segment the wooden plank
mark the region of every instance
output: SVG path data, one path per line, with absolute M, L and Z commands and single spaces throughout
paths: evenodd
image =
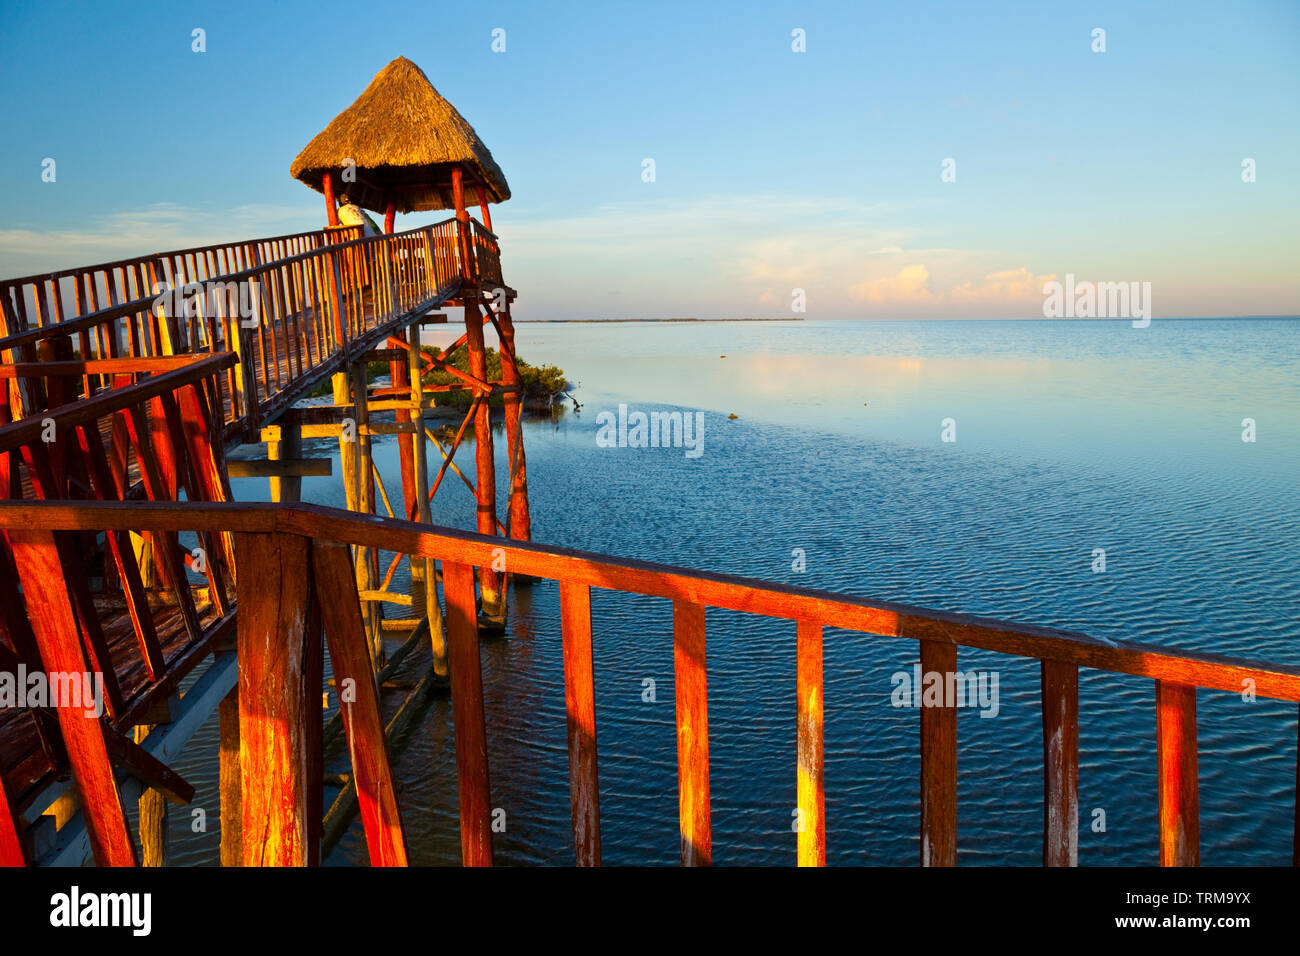
M 1078 668 L 1074 665 L 1044 660 L 1041 664 L 1041 688 L 1044 770 L 1043 866 L 1078 866 Z
M 947 699 L 946 689 L 957 665 L 957 646 L 951 643 L 923 640 L 920 647 L 921 668 L 924 680 L 931 674 L 940 674 L 945 692 L 940 706 L 922 706 L 920 718 L 921 730 L 921 866 L 955 866 L 957 854 L 956 780 L 957 776 L 957 711 L 952 700 Z
M 522 542 L 376 516 L 363 518 L 332 508 L 307 504 L 273 505 L 248 502 L 201 504 L 0 501 L 0 528 L 37 527 L 72 530 L 139 529 L 278 531 L 356 543 L 369 547 L 440 560 L 447 557 L 472 564 L 493 562 L 503 555 L 513 574 L 581 583 L 655 597 L 683 600 L 775 618 L 832 621 L 837 628 L 887 637 L 946 641 L 963 646 L 1239 693 L 1244 679 L 1255 680 L 1257 696 L 1300 702 L 1300 667 L 1218 654 L 1173 650 L 1139 642 L 1103 639 L 1076 632 L 893 603 L 872 598 L 778 584 L 757 579 L 620 558 L 551 545 Z
M 465 866 L 491 866 L 493 862 L 490 796 L 478 632 L 472 566 L 446 561 L 443 566 L 444 596 L 447 608 L 448 649 L 457 762 L 462 858 Z
M 319 604 L 336 685 L 340 695 L 340 709 L 347 738 L 359 806 L 372 866 L 407 866 L 407 857 L 402 826 L 386 745 L 378 689 L 356 589 L 350 549 L 346 544 L 318 541 L 311 546 L 317 593 L 326 597 Z
M 309 658 L 320 655 L 319 632 L 313 633 L 310 620 L 311 580 L 307 539 L 291 535 L 236 534 L 235 539 L 236 562 L 239 569 L 238 634 L 242 848 L 244 866 L 313 866 L 318 864 L 321 816 L 310 792 L 321 787 L 318 759 L 313 757 L 311 723 L 321 724 L 321 687 L 309 681 L 314 668 Z
M 1199 811 L 1195 688 L 1165 681 L 1156 681 L 1157 747 L 1159 798 L 1160 866 L 1199 866 Z
M 305 459 L 237 459 L 233 458 L 226 461 L 227 474 L 233 478 L 283 478 L 313 476 L 322 476 L 327 477 L 332 475 L 332 459 L 325 458 Z
M 797 807 L 798 811 L 797 860 L 799 866 L 826 866 L 825 832 L 823 675 L 823 631 L 821 623 L 799 620 L 797 627 Z
M 707 701 L 707 674 L 704 606 L 675 599 L 673 607 L 675 696 L 681 850 L 682 866 L 711 866 L 712 858 Z
M 590 589 L 584 585 L 561 582 L 560 589 L 571 809 L 576 861 L 578 866 L 599 866 L 601 862 L 597 735 L 596 731 Z
M 61 701 L 56 713 L 81 802 L 94 859 L 100 866 L 135 866 L 137 862 L 124 811 L 110 762 L 102 722 L 84 706 L 72 707 Z M 77 617 L 64 584 L 59 552 L 52 532 L 9 530 L 29 616 L 47 674 L 82 674 L 88 671 L 79 638 Z
M 112 759 L 130 771 L 136 778 L 149 787 L 162 793 L 170 801 L 179 805 L 187 805 L 193 800 L 194 787 L 179 774 L 145 750 L 136 742 L 110 730 L 105 736 L 108 751 Z

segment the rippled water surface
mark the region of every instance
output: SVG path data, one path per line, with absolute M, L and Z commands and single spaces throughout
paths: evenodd
M 1120 322 L 868 322 L 520 324 L 517 347 L 529 362 L 559 364 L 577 383 L 582 409 L 526 429 L 535 540 L 1131 640 L 1300 665 L 1300 491 L 1300 321 L 1155 321 L 1145 330 Z M 794 625 L 710 609 L 707 616 L 714 854 L 717 864 L 790 864 L 794 857 L 795 752 Z M 603 852 L 606 864 L 676 863 L 678 853 L 671 619 L 669 603 L 595 590 L 593 602 Z M 829 863 L 912 865 L 918 858 L 918 710 L 891 707 L 892 676 L 917 662 L 916 643 L 827 630 L 825 658 L 826 792 Z M 512 594 L 508 635 L 484 640 L 483 659 L 493 805 L 505 810 L 505 832 L 495 837 L 498 863 L 572 863 L 557 587 L 543 582 Z M 1289 864 L 1297 734 L 1295 706 L 1204 690 L 1198 694 L 1203 864 Z M 959 856 L 962 863 L 1037 865 L 1041 851 L 1041 734 L 1037 662 L 963 650 L 961 666 L 999 673 L 998 716 L 959 712 Z M 1157 860 L 1153 682 L 1082 670 L 1080 692 L 1080 861 L 1085 864 L 1150 864 Z M 445 864 L 459 861 L 449 700 L 437 697 L 396 761 L 407 833 L 415 862 Z M 596 416 L 623 403 L 640 410 L 701 410 L 704 454 L 692 459 L 679 448 L 599 448 Z M 214 727 L 206 728 L 186 758 L 203 800 L 215 808 Z M 188 818 L 174 824 L 176 863 L 214 862 L 218 834 L 190 834 Z M 470 528 L 473 500 L 452 480 L 439 492 L 435 521 Z M 364 841 L 356 824 L 326 862 L 365 863 Z M 304 480 L 305 499 L 341 504 L 338 478 Z M 390 439 L 376 450 L 390 494 L 400 488 L 395 450 Z M 236 496 L 264 499 L 266 482 L 237 481 Z M 942 420 L 952 418 L 957 441 L 941 441 Z M 1242 442 L 1244 418 L 1254 419 L 1257 441 Z M 1106 572 L 1092 572 L 1096 548 L 1105 549 Z M 792 569 L 795 548 L 807 555 L 803 573 Z M 642 700 L 646 679 L 655 681 L 655 702 Z

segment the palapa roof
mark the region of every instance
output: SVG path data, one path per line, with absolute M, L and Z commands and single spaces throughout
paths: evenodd
M 452 167 L 459 164 L 463 170 L 466 206 L 478 203 L 474 184 L 482 184 L 489 202 L 503 203 L 511 194 L 503 173 L 480 138 L 458 111 L 436 90 L 419 67 L 404 57 L 397 57 L 378 73 L 360 96 L 307 145 L 291 165 L 291 175 L 322 193 L 324 173 L 333 173 L 335 194 L 347 193 L 354 203 L 376 212 L 385 212 L 385 202 L 394 201 L 399 212 L 455 208 L 450 181 Z M 356 182 L 342 182 L 341 172 L 349 159 L 356 163 Z

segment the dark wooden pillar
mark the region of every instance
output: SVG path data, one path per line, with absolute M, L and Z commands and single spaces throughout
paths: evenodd
M 337 228 L 340 224 L 338 217 L 333 185 L 333 180 L 332 173 L 326 172 L 323 176 L 323 189 L 327 210 L 327 221 L 329 226 Z
M 484 225 L 488 231 L 492 231 L 491 217 L 488 203 L 483 185 L 479 184 L 476 188 L 480 209 Z

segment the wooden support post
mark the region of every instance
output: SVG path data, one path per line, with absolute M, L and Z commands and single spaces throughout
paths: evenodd
M 560 591 L 572 825 L 577 866 L 599 866 L 601 861 L 599 798 L 590 597 L 590 587 L 570 581 L 560 581 Z
M 957 648 L 955 644 L 924 639 L 920 643 L 920 655 L 923 680 L 936 673 L 942 682 L 942 703 L 937 706 L 921 706 L 921 866 L 955 866 L 957 861 L 956 781 L 957 777 L 957 711 L 952 700 L 948 700 L 946 690 L 957 667 Z
M 477 410 L 474 423 L 476 468 L 477 530 L 480 534 L 495 535 L 497 531 L 494 449 L 488 395 L 484 394 Z M 470 374 L 481 381 L 488 380 L 482 320 L 478 304 L 467 298 L 464 309 L 467 338 L 468 362 Z M 478 569 L 483 615 L 494 623 L 503 624 L 505 617 L 505 601 L 500 585 L 500 575 L 489 565 Z
M 453 562 L 443 562 L 444 587 L 447 610 L 448 645 L 458 781 L 462 859 L 465 866 L 490 866 L 493 862 L 490 795 L 478 630 L 475 609 L 473 572 L 471 567 Z
M 820 623 L 800 620 L 797 626 L 797 804 L 798 814 L 797 861 L 799 866 L 826 866 L 825 833 L 823 677 L 823 629 Z
M 1043 866 L 1078 866 L 1078 666 L 1073 664 L 1043 660 L 1041 664 L 1041 687 L 1044 769 Z
M 415 519 L 427 524 L 432 522 L 429 494 L 429 482 L 424 412 L 424 400 L 421 383 L 422 368 L 420 348 L 420 322 L 411 324 L 408 378 L 413 386 L 411 393 L 411 410 L 408 417 L 415 427 L 410 442 L 415 498 Z M 422 597 L 429 630 L 434 672 L 441 677 L 448 677 L 449 670 L 444 617 L 439 603 L 436 582 L 436 562 L 432 559 L 413 559 L 412 564 L 413 597 Z M 402 447 L 408 447 L 403 438 Z
M 408 863 L 402 827 L 385 741 L 379 693 L 362 618 L 361 607 L 353 586 L 350 548 L 345 544 L 317 541 L 312 544 L 312 561 L 321 613 L 347 739 L 360 812 L 372 866 L 404 866 Z
M 147 786 L 138 799 L 138 828 L 142 854 L 141 865 L 145 867 L 164 867 L 169 864 L 168 817 L 168 800 L 162 791 Z M 138 725 L 134 730 L 135 743 L 143 743 L 152 725 Z
M 1156 680 L 1157 746 L 1159 794 L 1160 866 L 1199 866 L 1199 810 L 1196 711 L 1196 687 Z
M 308 539 L 292 535 L 239 532 L 235 537 L 236 560 L 240 570 L 238 632 L 241 803 L 243 864 L 247 866 L 318 866 L 323 807 L 321 754 L 322 712 L 321 704 L 322 662 L 319 621 L 312 612 L 312 582 Z
M 386 203 L 384 226 L 384 234 L 392 234 L 394 231 L 396 208 L 395 203 L 391 200 Z
M 220 804 L 220 858 L 222 867 L 238 867 L 243 865 L 240 756 L 239 690 L 237 684 L 219 704 L 219 782 Z
M 531 523 L 528 493 L 526 459 L 521 425 L 522 381 L 517 362 L 512 319 L 507 305 L 500 317 L 500 349 L 504 384 L 519 390 L 504 392 L 503 397 L 504 419 L 509 458 L 509 515 L 508 520 L 511 540 L 531 541 Z
M 675 697 L 679 799 L 679 818 L 681 838 L 681 858 L 683 866 L 712 866 L 712 860 L 705 617 L 705 608 L 701 605 L 675 599 L 673 606 Z

